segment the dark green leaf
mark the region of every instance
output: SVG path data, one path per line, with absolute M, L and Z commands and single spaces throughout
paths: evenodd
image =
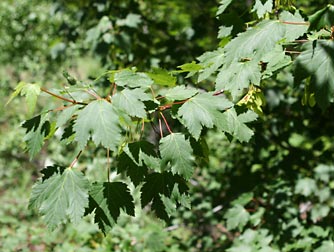
M 329 103 L 333 101 L 334 93 L 334 80 L 333 76 L 334 68 L 334 42 L 330 40 L 327 41 L 317 40 L 316 41 L 310 42 L 305 43 L 302 53 L 297 57 L 296 62 L 296 67 L 295 80 L 298 84 L 303 79 L 311 75 L 310 86 L 311 90 L 315 92 L 315 97 L 317 102 L 322 109 L 328 108 Z
M 126 184 L 121 182 L 96 182 L 92 184 L 89 194 L 90 198 L 89 212 L 95 211 L 95 221 L 99 226 L 101 230 L 105 233 L 108 228 L 118 221 L 117 220 L 120 214 L 121 209 L 125 211 L 128 215 L 134 216 L 134 204 L 133 199 L 128 188 Z
M 183 178 L 177 175 L 174 175 L 168 172 L 163 173 L 154 173 L 150 174 L 146 177 L 145 182 L 141 190 L 141 203 L 143 208 L 152 201 L 151 207 L 156 213 L 159 218 L 163 219 L 168 220 L 168 215 L 166 211 L 164 203 L 161 199 L 161 194 L 170 199 L 175 186 L 177 186 L 179 194 L 182 195 L 186 194 L 188 188 Z

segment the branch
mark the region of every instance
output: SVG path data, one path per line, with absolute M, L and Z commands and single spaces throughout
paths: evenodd
M 69 102 L 73 104 L 86 105 L 87 105 L 87 103 L 79 102 L 63 97 L 51 92 L 48 90 L 42 87 L 41 86 L 41 91 L 46 93 L 61 100 Z

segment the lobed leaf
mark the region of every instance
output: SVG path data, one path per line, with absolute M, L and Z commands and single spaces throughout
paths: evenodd
M 105 147 L 115 151 L 120 141 L 121 135 L 121 129 L 120 129 L 118 116 L 112 104 L 104 100 L 97 100 L 90 103 L 83 109 L 78 112 L 78 116 L 74 125 L 73 128 L 75 132 L 75 140 L 79 143 L 79 148 L 83 149 L 86 145 L 89 139 L 92 138 L 93 142 L 97 145 L 101 144 Z
M 141 89 L 137 88 L 135 89 L 125 89 L 120 92 L 116 93 L 113 97 L 113 104 L 117 109 L 126 113 L 131 116 L 141 118 L 146 118 L 146 109 L 145 105 L 142 101 L 148 101 L 152 99 Z
M 115 83 L 119 86 L 126 87 L 135 88 L 139 87 L 142 88 L 146 88 L 150 87 L 153 83 L 153 80 L 150 78 L 144 73 L 137 73 L 128 69 L 126 69 L 115 73 L 114 79 Z
M 203 127 L 213 128 L 216 123 L 216 119 L 220 116 L 221 112 L 228 108 L 234 105 L 225 98 L 221 96 L 214 96 L 213 93 L 201 93 L 191 98 L 180 107 L 177 114 L 180 118 L 181 123 L 185 125 L 189 131 L 192 136 L 197 140 L 199 139 Z
M 299 83 L 302 80 L 310 76 L 311 76 L 310 83 L 311 92 L 315 92 L 316 101 L 322 109 L 326 109 L 333 100 L 334 94 L 334 80 L 333 76 L 334 68 L 334 42 L 329 40 L 327 41 L 320 40 L 316 40 L 312 42 L 308 42 L 304 44 L 302 52 L 297 58 L 295 62 L 296 67 L 295 76 L 295 82 Z
M 82 173 L 68 168 L 62 174 L 59 172 L 55 173 L 43 181 L 38 181 L 33 187 L 29 203 L 29 208 L 37 209 L 44 217 L 47 225 L 50 229 L 54 229 L 56 226 L 69 220 L 74 223 L 78 223 L 83 216 L 86 208 L 88 205 L 88 198 L 89 182 Z
M 250 110 L 242 114 L 238 115 L 233 107 L 225 112 L 220 116 L 218 120 L 217 127 L 218 129 L 228 133 L 235 137 L 241 142 L 248 142 L 254 133 L 253 132 L 246 124 L 246 123 L 254 121 L 257 117 L 256 113 Z
M 121 182 L 96 182 L 92 184 L 89 194 L 90 199 L 88 212 L 93 212 L 95 209 L 95 221 L 104 233 L 115 223 L 116 223 L 118 218 L 120 214 L 121 209 L 125 211 L 128 215 L 134 216 L 134 204 L 133 199 L 128 188 L 126 184 Z
M 193 172 L 193 162 L 194 160 L 193 155 L 193 151 L 190 144 L 189 140 L 186 140 L 184 135 L 180 133 L 171 133 L 171 134 L 161 139 L 159 144 L 159 148 L 162 160 L 163 167 L 168 165 L 166 164 L 170 164 L 173 174 L 178 174 L 182 176 L 186 179 L 188 179 L 192 176 Z

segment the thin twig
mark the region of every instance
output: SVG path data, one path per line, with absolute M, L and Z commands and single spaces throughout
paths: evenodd
M 169 125 L 165 117 L 161 111 L 160 114 L 162 118 L 163 119 L 168 131 L 169 131 L 170 135 L 171 134 L 173 133 L 169 126 Z
M 80 151 L 70 165 L 69 168 L 72 169 L 74 165 L 75 165 L 79 158 L 82 153 L 82 150 L 80 150 Z
M 293 51 L 285 50 L 286 53 L 295 54 L 299 54 L 302 52 L 297 51 Z
M 85 90 L 85 92 L 89 94 L 98 100 L 99 100 L 103 99 L 97 94 L 95 93 L 97 92 L 92 92 L 89 90 Z
M 160 133 L 160 137 L 163 138 L 163 134 L 162 127 L 161 119 L 159 117 L 159 125 Z
M 110 181 L 110 153 L 109 155 L 110 150 L 111 149 L 107 148 L 107 179 L 109 183 Z
M 67 106 L 63 106 L 53 109 L 49 110 L 49 112 L 55 112 L 62 111 L 66 109 L 75 105 L 77 104 L 71 104 Z
M 79 102 L 63 97 L 51 92 L 48 90 L 42 87 L 41 86 L 41 91 L 46 93 L 61 100 L 69 102 L 73 104 L 86 105 L 87 105 L 87 103 Z

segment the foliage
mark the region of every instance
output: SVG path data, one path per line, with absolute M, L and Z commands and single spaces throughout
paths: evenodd
M 220 42 L 217 49 L 205 52 L 194 61 L 181 65 L 178 70 L 168 71 L 158 68 L 146 72 L 147 67 L 168 66 L 181 63 L 176 60 L 167 60 L 155 65 L 152 59 L 161 57 L 152 44 L 140 44 L 152 34 L 158 33 L 156 23 L 145 18 L 164 13 L 172 7 L 181 12 L 189 5 L 183 2 L 178 5 L 173 1 L 160 7 L 144 1 L 129 1 L 120 7 L 121 19 L 105 16 L 114 4 L 102 4 L 83 12 L 89 1 L 79 1 L 78 6 L 68 3 L 69 10 L 58 5 L 58 13 L 74 12 L 79 7 L 85 30 L 90 25 L 84 45 L 101 58 L 102 64 L 109 68 L 94 80 L 79 81 L 66 71 L 64 75 L 69 85 L 49 89 L 39 84 L 21 83 L 14 92 L 11 99 L 20 94 L 26 96 L 30 113 L 35 110 L 37 96 L 44 93 L 58 100 L 56 104 L 47 104 L 41 112 L 22 124 L 26 131 L 25 142 L 31 160 L 54 136 L 65 154 L 75 156 L 73 160 L 58 157 L 54 165 L 41 172 L 45 175 L 37 181 L 32 191 L 29 206 L 43 215 L 47 225 L 52 229 L 65 222 L 79 223 L 81 216 L 92 216 L 104 234 L 114 233 L 127 215 L 137 215 L 136 206 L 145 209 L 151 208 L 155 215 L 176 229 L 170 241 L 166 241 L 167 233 L 154 223 L 150 235 L 144 238 L 150 251 L 180 251 L 323 251 L 333 248 L 332 180 L 333 136 L 330 116 L 333 110 L 333 21 L 331 17 L 333 6 L 329 4 L 309 14 L 309 6 L 302 1 L 294 6 L 292 1 L 249 1 L 248 13 L 241 17 L 237 15 L 242 7 L 238 1 L 223 0 L 218 7 L 217 17 L 222 23 L 218 35 Z M 173 25 L 189 26 L 191 17 L 186 15 L 177 20 L 171 13 L 167 33 L 175 35 L 176 41 L 189 31 L 179 34 Z M 125 233 L 118 242 L 128 250 L 140 250 L 140 245 L 131 245 Z M 150 58 L 138 63 L 140 52 L 150 52 Z M 95 165 L 94 160 L 104 160 L 105 174 L 101 176 L 101 165 Z M 138 230 L 135 216 L 127 226 Z M 128 42 L 118 50 L 108 51 L 115 45 L 121 45 L 120 41 Z M 77 23 L 71 21 L 66 29 L 73 31 Z M 65 43 L 82 40 L 78 34 Z M 174 239 L 180 241 L 181 246 L 168 244 Z M 149 32 L 141 36 L 142 29 L 146 24 Z M 122 68 L 131 64 L 139 68 Z M 102 152 L 106 153 L 104 159 L 99 159 Z M 172 58 L 176 58 L 174 53 L 167 53 Z M 135 13 L 126 13 L 127 7 Z M 88 18 L 98 16 L 93 21 Z

